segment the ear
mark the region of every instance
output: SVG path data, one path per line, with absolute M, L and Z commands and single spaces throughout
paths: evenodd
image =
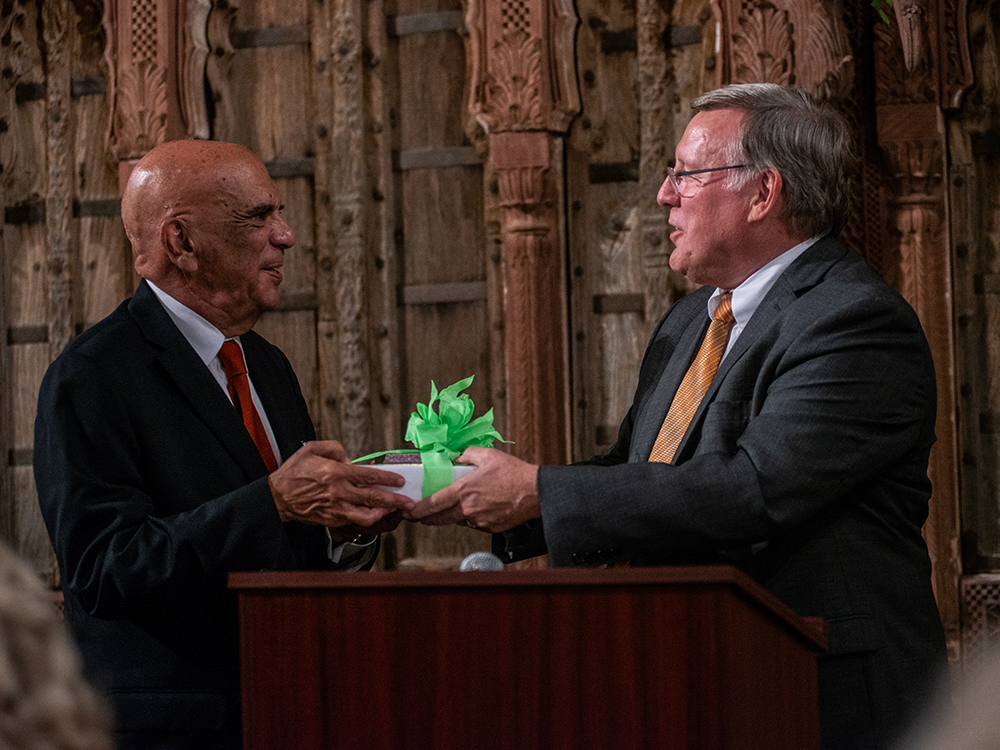
M 198 260 L 186 227 L 182 220 L 175 218 L 170 218 L 161 225 L 161 241 L 170 262 L 186 275 L 192 274 L 197 271 Z
M 766 168 L 761 173 L 756 182 L 756 191 L 751 199 L 748 212 L 748 221 L 752 222 L 762 220 L 768 216 L 777 217 L 780 213 L 780 206 L 783 199 L 782 195 L 783 181 L 779 172 L 773 168 Z

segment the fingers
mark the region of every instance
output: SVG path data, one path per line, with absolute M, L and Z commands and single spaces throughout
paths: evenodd
M 392 472 L 361 465 L 351 464 L 345 478 L 357 485 L 380 485 L 394 487 L 401 487 L 405 482 L 404 478 L 400 475 Z
M 427 519 L 438 516 L 445 511 L 458 507 L 459 513 L 461 509 L 459 505 L 460 499 L 459 490 L 463 479 L 444 488 L 415 504 L 413 508 L 406 513 L 406 517 L 411 520 L 429 523 L 434 523 Z
M 301 450 L 339 462 L 343 462 L 347 461 L 346 452 L 341 443 L 335 440 L 317 440 L 304 443 Z
M 342 446 L 334 441 L 310 442 L 269 476 L 270 488 L 281 519 L 331 526 L 354 524 L 369 526 L 379 521 L 390 512 L 398 510 L 409 510 L 414 504 L 410 498 L 376 486 L 398 487 L 403 484 L 402 478 L 391 472 L 339 462 L 334 457 L 342 454 Z
M 474 446 L 466 448 L 464 452 L 455 460 L 456 463 L 480 466 L 489 461 L 493 452 L 500 452 L 495 449 Z

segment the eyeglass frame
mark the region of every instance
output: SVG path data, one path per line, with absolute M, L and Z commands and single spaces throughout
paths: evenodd
M 741 168 L 746 168 L 750 165 L 743 164 L 738 165 L 734 165 L 677 172 L 671 167 L 667 167 L 667 176 L 676 194 L 682 197 L 691 197 L 685 196 L 680 192 L 680 186 L 677 179 L 692 175 Z

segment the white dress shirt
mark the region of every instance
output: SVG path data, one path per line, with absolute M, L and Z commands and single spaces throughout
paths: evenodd
M 821 237 L 816 236 L 800 243 L 777 257 L 756 271 L 741 284 L 731 291 L 732 295 L 731 303 L 733 315 L 735 320 L 731 328 L 727 345 L 723 358 L 727 355 L 757 308 L 773 285 L 790 264 Z M 725 290 L 716 289 L 707 302 L 709 318 L 713 316 L 720 302 L 720 298 Z

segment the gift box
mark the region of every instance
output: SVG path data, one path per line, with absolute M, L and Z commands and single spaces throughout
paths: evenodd
M 405 483 L 403 487 L 378 486 L 379 487 L 408 497 L 418 502 L 431 492 L 424 493 L 424 468 L 419 451 L 394 454 L 387 454 L 380 463 L 376 463 L 377 467 L 403 476 Z M 470 473 L 475 467 L 471 465 L 451 464 L 451 478 L 448 484 Z
M 407 483 L 403 487 L 383 487 L 418 501 L 449 485 L 475 469 L 473 465 L 455 464 L 454 460 L 470 446 L 491 447 L 496 439 L 506 443 L 493 426 L 493 408 L 477 419 L 472 419 L 475 407 L 471 397 L 461 392 L 472 384 L 473 375 L 439 391 L 432 380 L 430 401 L 426 404 L 418 403 L 409 420 L 404 439 L 417 448 L 383 451 L 359 458 L 354 461 L 374 463 L 374 459 L 381 459 L 380 468 L 402 475 Z

